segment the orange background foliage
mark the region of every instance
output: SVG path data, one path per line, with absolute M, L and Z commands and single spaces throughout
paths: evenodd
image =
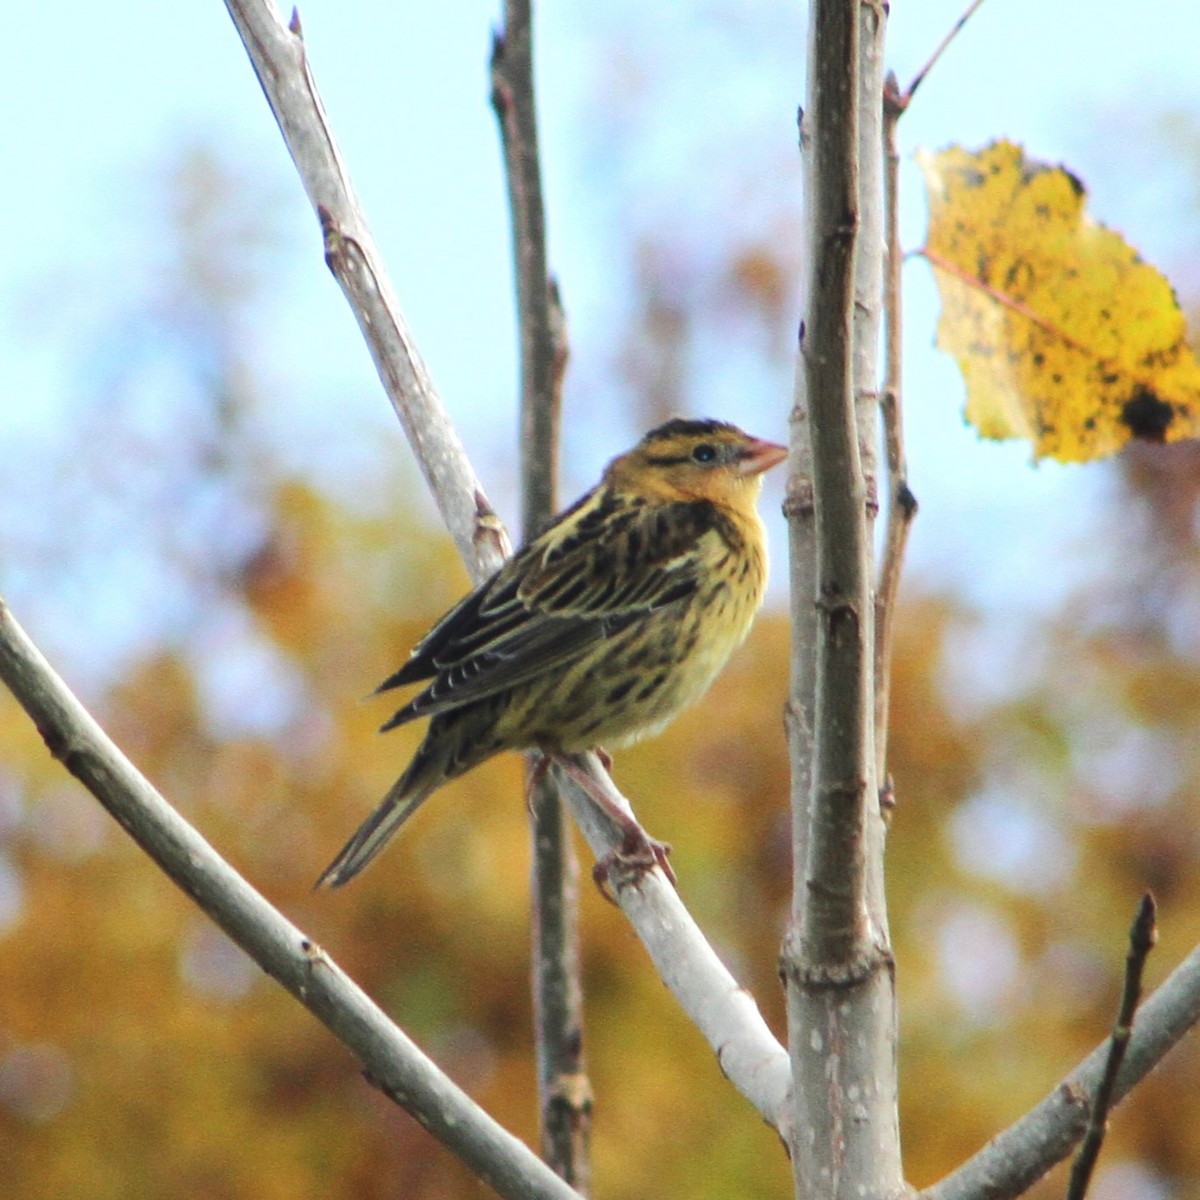
M 1192 744 L 1200 687 L 1152 622 L 1088 629 L 1070 613 L 1023 650 L 1027 666 L 1054 644 L 1057 661 L 1023 694 L 959 712 L 946 672 L 954 654 L 969 657 L 974 618 L 947 599 L 912 598 L 905 607 L 897 646 L 892 765 L 897 791 L 888 866 L 901 1001 L 903 1134 L 912 1182 L 928 1184 L 1020 1114 L 1104 1034 L 1119 988 L 1124 936 L 1139 889 L 1151 883 L 1162 902 L 1163 937 L 1149 974 L 1159 980 L 1200 935 Z M 314 1020 L 218 935 L 53 763 L 12 701 L 3 699 L 4 844 L 17 898 L 0 943 L 0 1150 L 7 1197 L 467 1197 L 484 1193 L 450 1155 L 360 1078 L 355 1063 Z M 347 513 L 298 483 L 278 485 L 269 535 L 230 587 L 295 674 L 306 702 L 275 738 L 215 734 L 185 656 L 163 651 L 145 661 L 104 698 L 101 717 L 132 758 L 265 895 L 322 945 L 482 1104 L 529 1142 L 536 1139 L 528 977 L 527 840 L 519 759 L 495 761 L 439 793 L 374 869 L 342 893 L 312 893 L 313 878 L 412 751 L 419 729 L 375 736 L 387 701 L 359 701 L 464 584 L 442 537 Z M 615 774 L 653 833 L 671 840 L 683 897 L 782 1037 L 782 1008 L 774 964 L 788 901 L 787 765 L 780 713 L 786 690 L 786 622 L 769 611 L 708 699 L 661 737 L 618 756 Z M 721 1077 L 711 1053 L 673 1005 L 622 917 L 583 887 L 587 1046 L 595 1095 L 595 1185 L 602 1196 L 783 1196 L 791 1185 L 776 1139 Z M 968 870 L 953 841 L 987 780 L 1019 766 L 1046 783 L 1039 796 L 1077 866 L 1021 887 Z M 1191 1047 L 1176 1055 L 1116 1118 L 1106 1161 L 1131 1160 L 1191 1193 L 1200 1172 L 1200 1061 Z M 1141 803 L 1134 778 L 1116 815 L 1088 792 L 1097 783 L 1069 748 L 1112 714 L 1177 748 L 1170 793 Z M 1143 498 L 1192 484 L 1146 460 L 1128 482 Z M 954 985 L 957 954 L 980 970 L 995 1003 Z M 992 946 L 962 943 L 963 929 L 1017 957 L 991 981 Z M 1117 576 L 1095 593 L 1113 605 L 1138 598 Z M 1073 713 L 1063 696 L 1086 677 L 1090 711 Z M 1194 545 L 1173 560 L 1193 568 Z

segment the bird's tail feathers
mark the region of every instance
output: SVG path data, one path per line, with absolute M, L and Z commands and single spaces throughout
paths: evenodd
M 436 782 L 415 776 L 425 776 L 426 772 L 412 770 L 419 765 L 416 761 L 396 782 L 376 809 L 362 824 L 317 881 L 316 887 L 338 888 L 359 874 L 375 857 L 399 828 L 436 787 Z
M 400 827 L 433 791 L 489 757 L 503 746 L 497 738 L 486 736 L 494 720 L 493 712 L 476 708 L 467 709 L 465 721 L 460 711 L 435 715 L 414 758 L 375 810 L 360 827 L 319 879 L 316 886 L 340 887 L 362 871 Z M 484 728 L 479 729 L 481 716 Z

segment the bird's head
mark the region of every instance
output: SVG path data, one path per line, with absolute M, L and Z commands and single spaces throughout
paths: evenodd
M 606 470 L 605 481 L 612 486 L 669 502 L 698 499 L 735 507 L 753 506 L 761 488 L 761 474 L 784 459 L 787 452 L 783 446 L 748 435 L 734 425 L 721 421 L 676 418 L 647 433 L 632 450 L 612 461 Z

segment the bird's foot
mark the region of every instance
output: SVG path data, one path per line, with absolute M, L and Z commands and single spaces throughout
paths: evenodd
M 669 862 L 670 844 L 649 837 L 639 825 L 626 829 L 622 843 L 598 860 L 592 871 L 593 880 L 601 894 L 613 904 L 617 903 L 615 893 L 625 887 L 638 885 L 642 877 L 657 866 L 661 868 L 672 886 L 677 886 L 676 876 Z
M 628 886 L 636 886 L 644 875 L 659 866 L 674 887 L 678 883 L 668 860 L 670 845 L 647 836 L 621 796 L 612 788 L 611 777 L 594 778 L 573 755 L 557 755 L 555 760 L 567 776 L 573 780 L 620 831 L 621 840 L 618 846 L 600 858 L 593 869 L 593 879 L 603 896 L 616 904 L 615 893 Z

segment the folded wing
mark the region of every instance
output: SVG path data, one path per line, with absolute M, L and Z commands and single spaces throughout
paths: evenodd
M 599 489 L 585 496 L 444 617 L 415 648 L 408 662 L 380 686 L 379 691 L 431 679 L 431 683 L 384 726 L 386 730 L 418 717 L 430 716 L 473 702 L 564 668 L 629 626 L 671 605 L 684 605 L 696 591 L 705 539 L 717 537 L 718 514 L 707 500 L 649 506 Z

